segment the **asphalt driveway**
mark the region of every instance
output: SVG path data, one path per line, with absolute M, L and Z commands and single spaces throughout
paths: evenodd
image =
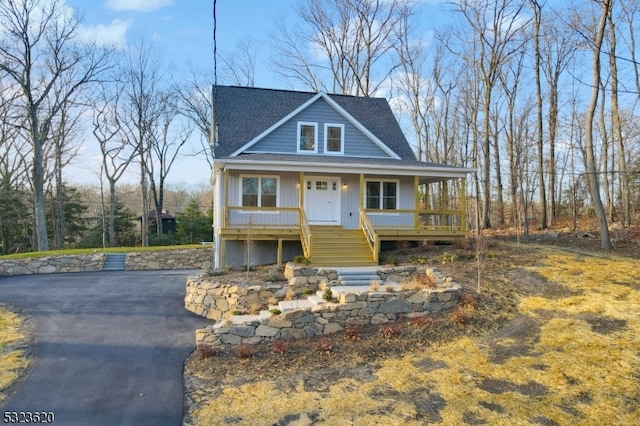
M 107 272 L 0 277 L 0 300 L 16 306 L 34 317 L 37 330 L 36 358 L 32 369 L 0 411 L 52 411 L 55 415 L 55 425 L 181 425 L 183 412 L 183 363 L 195 345 L 194 330 L 211 322 L 185 311 L 183 301 L 186 278 L 192 271 L 142 271 L 138 272 Z

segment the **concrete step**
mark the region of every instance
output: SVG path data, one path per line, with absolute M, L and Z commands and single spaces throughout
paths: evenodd
M 278 307 L 281 312 L 297 309 L 309 309 L 316 304 L 307 299 L 301 299 L 299 300 L 287 300 L 278 302 Z
M 341 282 L 343 286 L 370 286 L 372 281 L 380 281 L 380 277 L 374 272 L 366 270 L 344 270 L 338 272 L 338 278 Z
M 126 258 L 126 253 L 108 253 L 106 256 L 105 262 L 103 266 L 103 271 L 121 271 L 125 270 Z

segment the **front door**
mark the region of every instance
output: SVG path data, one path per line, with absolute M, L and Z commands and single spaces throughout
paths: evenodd
M 305 193 L 304 195 L 305 213 L 310 224 L 319 225 L 340 225 L 341 221 L 341 179 L 338 177 L 319 177 L 305 176 Z

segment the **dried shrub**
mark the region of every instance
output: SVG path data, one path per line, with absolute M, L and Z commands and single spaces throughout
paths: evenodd
M 375 292 L 377 292 L 379 288 L 380 284 L 381 283 L 377 280 L 371 280 L 370 283 L 370 291 Z
M 219 348 L 210 344 L 200 344 L 197 348 L 197 353 L 201 360 L 202 359 L 206 359 L 210 358 L 214 356 L 219 352 Z
M 253 345 L 245 343 L 233 347 L 232 350 L 235 356 L 241 359 L 251 359 L 256 352 L 256 349 Z
M 427 315 L 423 315 L 419 316 L 413 317 L 408 322 L 409 326 L 414 327 L 412 328 L 422 329 L 431 326 L 433 323 L 433 319 L 431 316 Z
M 313 348 L 322 355 L 330 355 L 334 345 L 333 339 L 329 337 L 323 336 L 316 340 L 313 344 Z
M 427 288 L 436 288 L 436 282 L 435 278 L 431 275 L 423 274 L 414 274 L 411 281 L 411 286 L 416 290 Z
M 259 313 L 263 308 L 264 307 L 260 304 L 254 303 L 249 305 L 248 310 L 249 313 L 254 315 Z
M 359 341 L 363 332 L 364 327 L 362 325 L 356 324 L 350 324 L 346 326 L 345 331 L 344 338 L 345 340 L 354 341 Z
M 474 309 L 476 308 L 478 304 L 478 300 L 476 295 L 472 293 L 467 292 L 463 292 L 460 297 L 459 304 L 461 307 L 469 309 L 469 308 Z
M 272 296 L 267 300 L 267 304 L 271 306 L 273 306 L 278 305 L 279 301 L 278 299 Z
M 289 342 L 285 341 L 286 340 L 276 339 L 278 340 L 274 340 L 271 346 L 273 352 L 279 355 L 284 356 L 288 350 L 289 348 Z
M 379 335 L 387 341 L 393 338 L 400 335 L 404 327 L 404 323 L 396 322 L 381 327 L 379 330 Z
M 385 287 L 385 291 L 388 293 L 391 293 L 395 291 L 395 289 L 393 285 L 388 285 Z
M 450 315 L 451 321 L 455 324 L 460 325 L 464 325 L 468 320 L 468 315 L 465 309 L 461 306 L 457 306 Z
M 285 300 L 294 300 L 296 296 L 296 294 L 294 290 L 292 289 L 288 289 L 285 295 Z

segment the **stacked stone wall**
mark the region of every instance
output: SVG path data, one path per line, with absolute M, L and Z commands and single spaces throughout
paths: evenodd
M 159 250 L 135 252 L 127 253 L 125 270 L 169 270 L 192 269 L 208 269 L 211 264 L 212 256 L 211 248 L 203 248 L 184 249 L 170 250 Z
M 217 320 L 216 324 L 196 331 L 196 345 L 210 345 L 225 351 L 236 345 L 266 343 L 278 339 L 299 339 L 336 333 L 351 325 L 377 325 L 399 320 L 403 318 L 439 312 L 453 308 L 460 300 L 461 286 L 432 268 L 423 268 L 421 272 L 434 277 L 435 287 L 417 290 L 385 291 L 385 283 L 408 281 L 419 269 L 414 266 L 397 267 L 376 271 L 379 278 L 378 287 L 384 290 L 358 293 L 341 292 L 336 300 L 303 309 L 295 309 L 272 315 L 256 315 L 254 320 L 238 323 L 233 314 L 250 312 L 257 314 L 259 307 L 292 297 L 322 288 L 328 288 L 339 283 L 337 271 L 328 269 L 293 266 L 289 263 L 284 272 L 288 281 L 282 285 L 269 283 L 264 286 L 249 286 L 225 285 L 205 275 L 188 278 L 185 305 L 188 310 L 211 319 Z
M 99 254 L 83 255 L 52 256 L 16 259 L 0 259 L 0 275 L 25 275 L 36 274 L 59 273 L 88 272 L 101 271 L 103 267 L 106 257 L 104 253 Z
M 91 272 L 102 271 L 106 258 L 106 253 L 94 253 L 96 254 L 78 255 L 48 256 L 17 259 L 0 259 L 0 275 L 20 275 L 58 273 Z M 181 269 L 208 269 L 211 263 L 211 248 L 192 248 L 194 249 L 162 250 L 128 253 L 126 257 L 125 270 Z
M 453 308 L 460 298 L 460 288 L 458 284 L 451 283 L 446 288 L 412 291 L 404 291 L 396 293 L 342 293 L 338 302 L 326 303 L 307 309 L 297 309 L 288 311 L 266 318 L 241 324 L 234 324 L 230 317 L 207 328 L 196 330 L 196 345 L 210 345 L 225 351 L 239 344 L 259 344 L 278 339 L 286 340 L 307 338 L 315 336 L 332 334 L 343 330 L 350 325 L 374 325 L 397 321 L 403 318 L 430 314 Z

